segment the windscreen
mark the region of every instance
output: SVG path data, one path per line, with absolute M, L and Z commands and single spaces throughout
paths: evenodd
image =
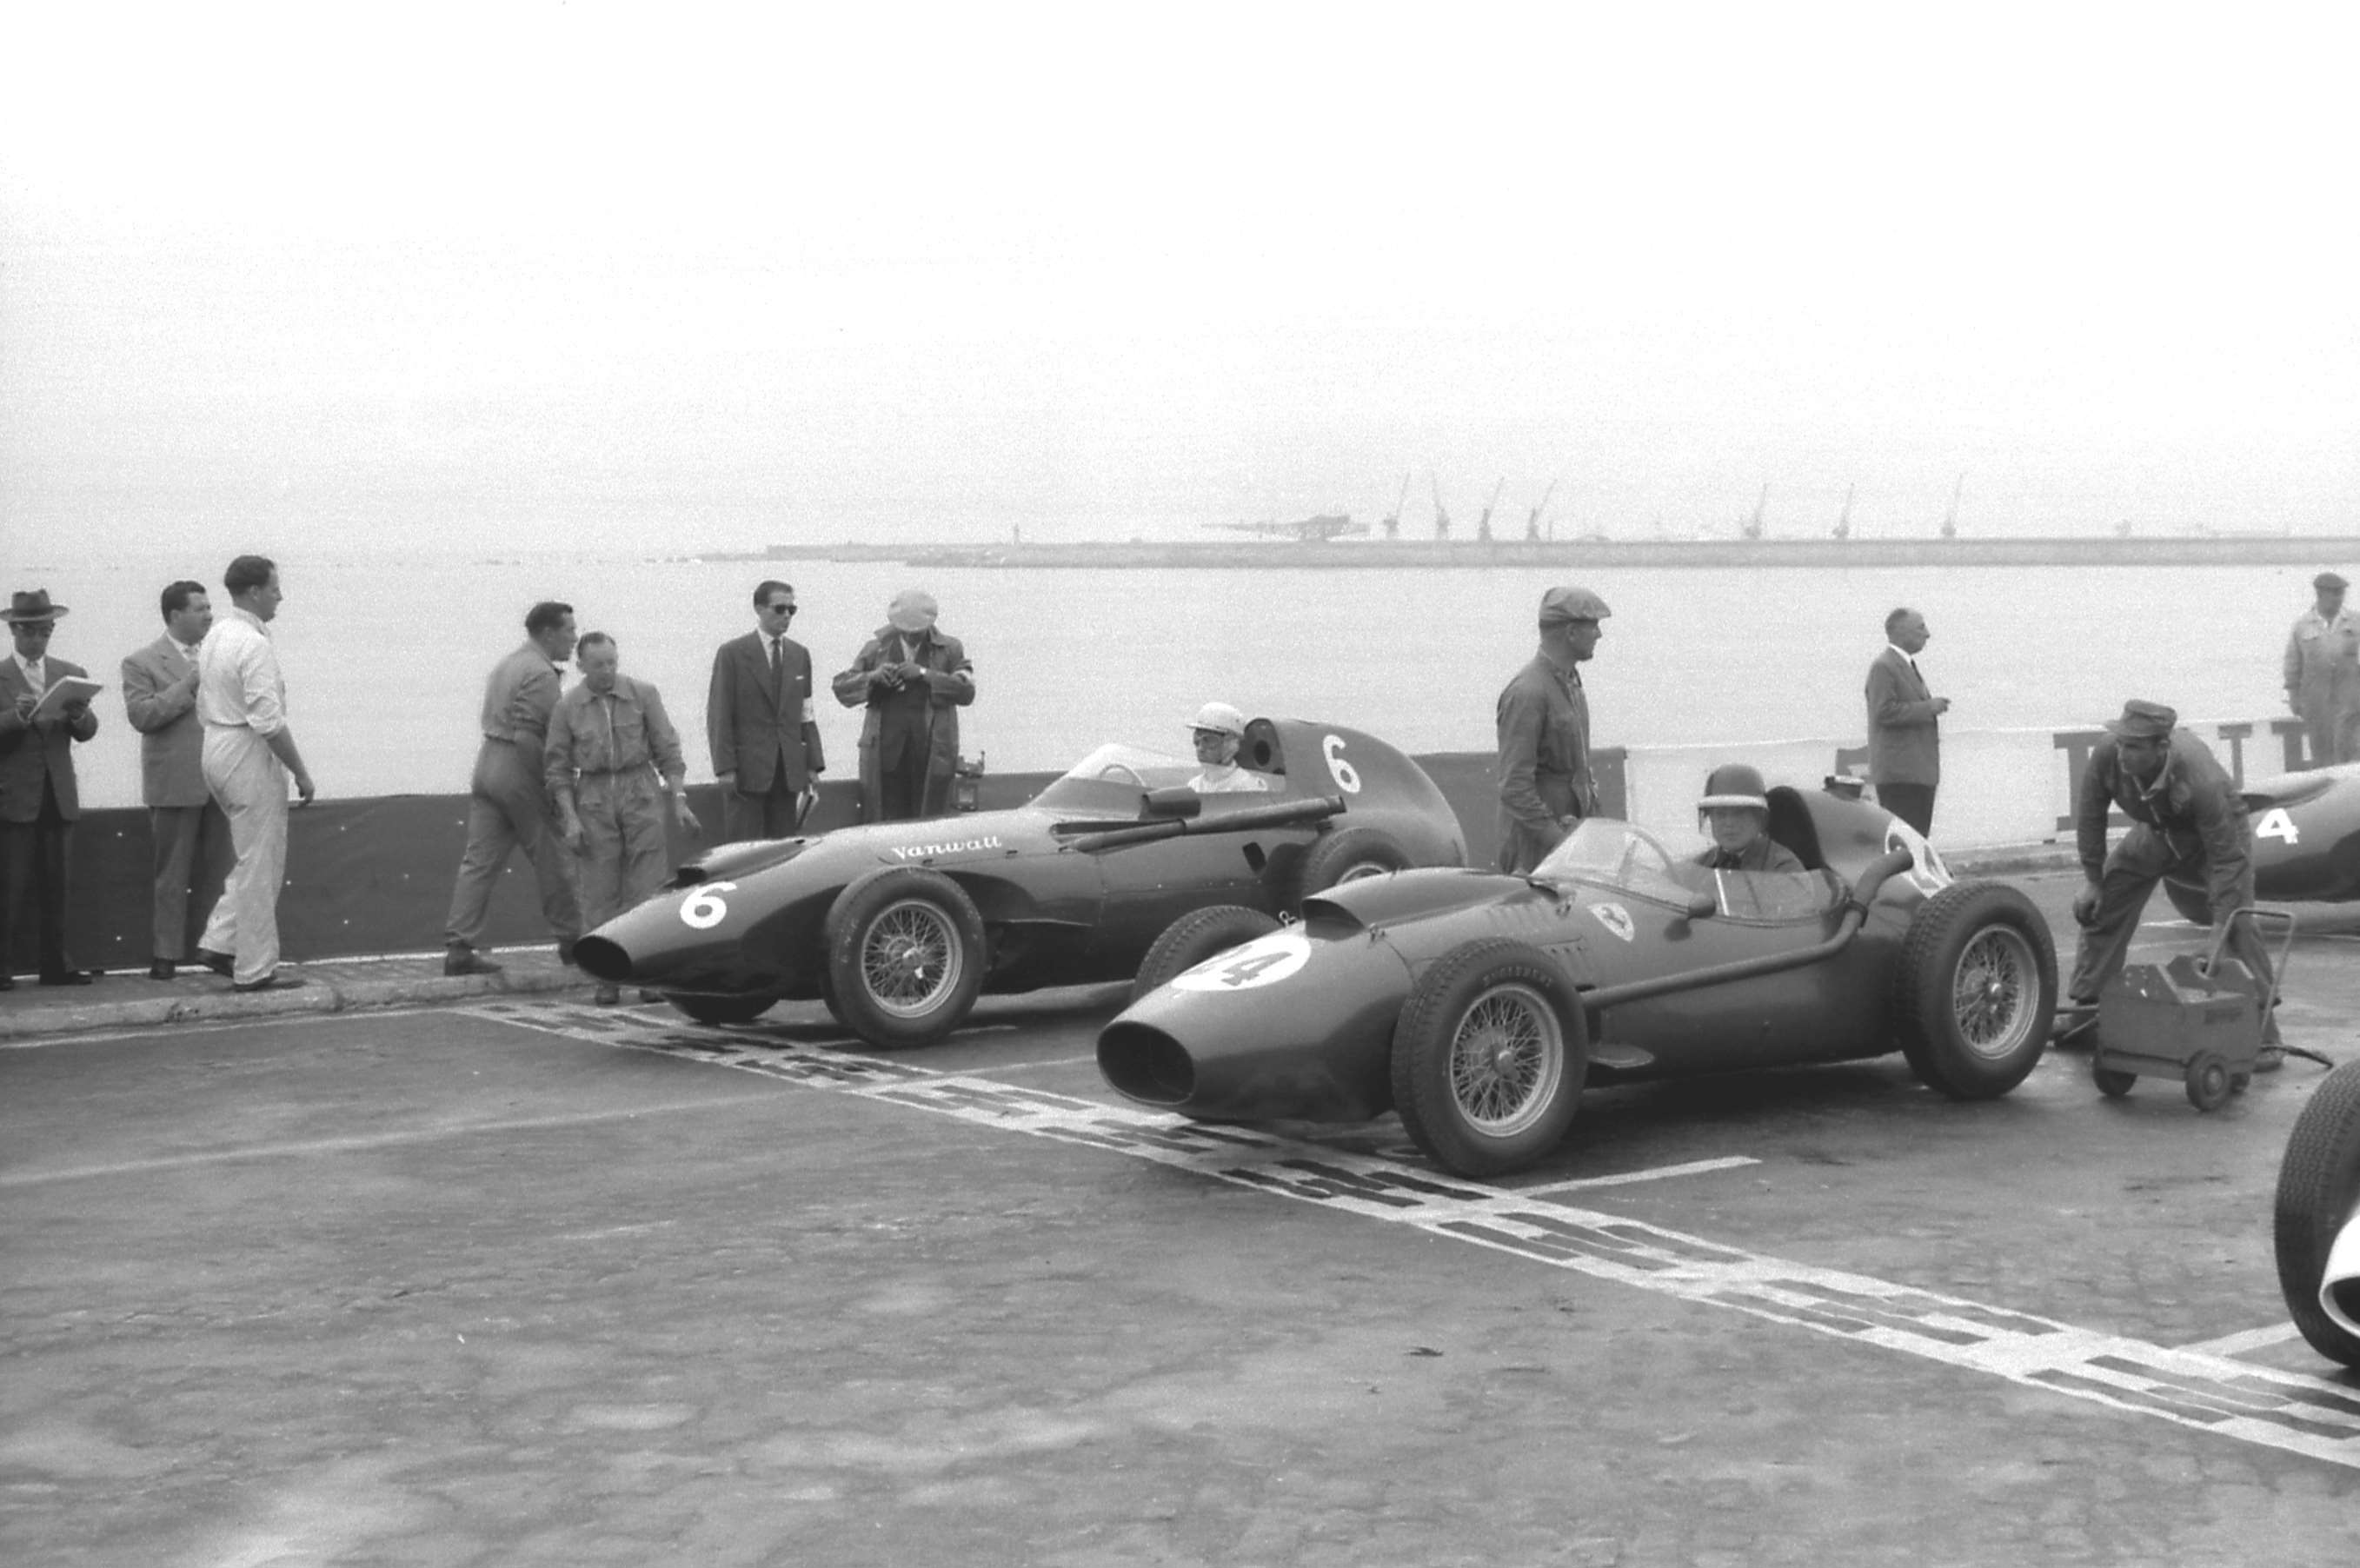
M 1187 784 L 1201 769 L 1197 763 L 1123 743 L 1108 743 L 1092 751 L 1035 797 L 1035 805 L 1132 817 L 1141 811 L 1143 795 L 1149 790 Z

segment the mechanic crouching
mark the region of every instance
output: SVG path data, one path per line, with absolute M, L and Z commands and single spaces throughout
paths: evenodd
M 1730 764 L 1718 767 L 1708 776 L 1703 795 L 1699 801 L 1699 827 L 1712 838 L 1713 845 L 1694 857 L 1695 864 L 1714 870 L 1801 873 L 1807 869 L 1797 856 L 1769 836 L 1770 812 L 1765 783 L 1759 770 L 1748 765 Z
M 1236 761 L 1242 741 L 1246 719 L 1240 710 L 1221 702 L 1206 702 L 1191 722 L 1194 749 L 1201 771 L 1188 781 L 1188 788 L 1199 794 L 1267 791 L 1267 778 L 1240 767 Z
M 2081 779 L 2076 811 L 2077 844 L 2086 880 L 2072 905 L 2081 930 L 2067 996 L 2076 1007 L 2094 1007 L 2103 986 L 2120 973 L 2149 895 L 2164 877 L 2197 881 L 2206 888 L 2217 935 L 2234 910 L 2253 904 L 2256 886 L 2252 834 L 2243 800 L 2216 758 L 2196 736 L 2176 729 L 2176 710 L 2158 703 L 2132 699 L 2094 750 Z M 2267 992 L 2272 973 L 2267 947 L 2249 920 L 2232 927 L 2228 945 Z M 2256 1073 L 2278 1070 L 2284 1056 L 2274 1015 L 2267 1018 Z M 2107 850 L 2106 828 L 2113 808 L 2134 819 L 2125 836 Z

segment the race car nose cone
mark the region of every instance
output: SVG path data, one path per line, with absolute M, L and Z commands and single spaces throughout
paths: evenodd
M 631 965 L 628 956 L 619 943 L 604 937 L 591 935 L 581 938 L 575 944 L 575 961 L 583 970 L 595 979 L 612 984 L 631 978 Z

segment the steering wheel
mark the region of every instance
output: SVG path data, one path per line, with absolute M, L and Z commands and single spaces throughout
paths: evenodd
M 1100 779 L 1111 779 L 1118 782 L 1128 782 L 1142 789 L 1146 788 L 1144 779 L 1129 766 L 1120 762 L 1109 762 L 1102 767 L 1098 776 Z

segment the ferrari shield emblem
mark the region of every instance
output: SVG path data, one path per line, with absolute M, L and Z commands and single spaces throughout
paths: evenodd
M 1225 992 L 1263 987 L 1292 975 L 1305 965 L 1309 956 L 1309 942 L 1298 930 L 1283 930 L 1219 954 L 1172 979 L 1170 986 L 1180 991 Z
M 1629 942 L 1634 941 L 1635 928 L 1632 917 L 1623 906 L 1612 902 L 1589 905 L 1590 912 L 1608 931 L 1622 942 Z

